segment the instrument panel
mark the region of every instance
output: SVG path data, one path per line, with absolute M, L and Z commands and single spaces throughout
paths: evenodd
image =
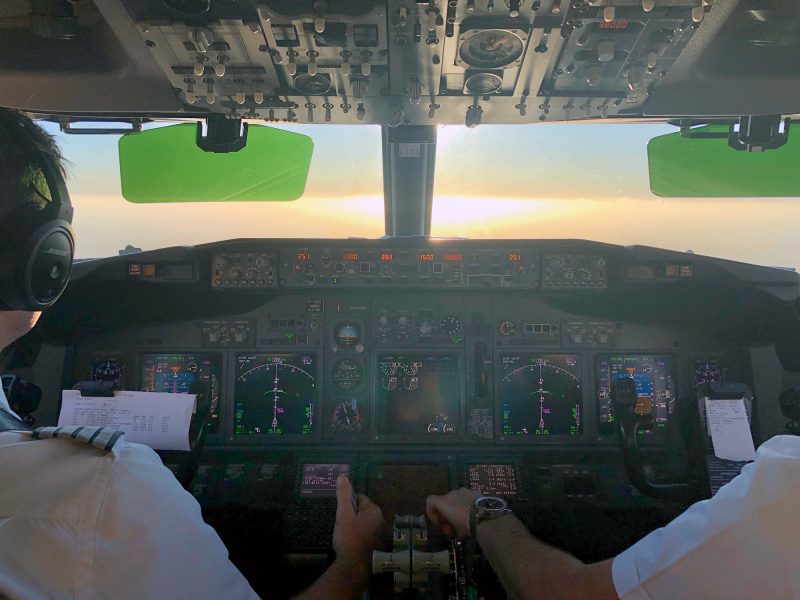
M 75 380 L 116 378 L 125 388 L 189 394 L 197 382 L 209 384 L 215 425 L 210 445 L 387 445 L 406 444 L 486 446 L 529 445 L 616 445 L 616 430 L 609 394 L 611 382 L 620 377 L 633 378 L 641 399 L 655 406 L 654 430 L 643 434 L 643 444 L 663 444 L 678 399 L 692 397 L 694 386 L 713 380 L 748 378 L 748 366 L 740 347 L 686 331 L 626 322 L 585 319 L 533 296 L 517 295 L 499 297 L 484 292 L 424 292 L 400 294 L 375 291 L 368 293 L 287 291 L 242 314 L 219 316 L 213 323 L 248 323 L 247 341 L 236 343 L 231 336 L 218 336 L 216 346 L 208 340 L 208 321 L 185 321 L 142 327 L 133 334 L 119 333 L 79 348 Z

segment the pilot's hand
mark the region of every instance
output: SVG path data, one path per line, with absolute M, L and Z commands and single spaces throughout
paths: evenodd
M 346 561 L 355 566 L 362 566 L 368 569 L 371 562 L 371 555 L 377 536 L 383 526 L 383 516 L 380 508 L 363 495 L 359 494 L 357 498 L 358 513 L 353 510 L 353 488 L 347 477 L 341 476 L 337 480 L 337 503 L 336 520 L 333 535 L 333 547 L 338 560 Z
M 475 500 L 480 494 L 476 491 L 462 488 L 441 496 L 428 496 L 426 500 L 426 509 L 427 515 L 431 522 L 438 527 L 448 536 L 465 538 L 470 535 L 469 518 L 469 511 Z

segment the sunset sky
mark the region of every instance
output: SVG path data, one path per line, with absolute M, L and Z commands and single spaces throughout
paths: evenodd
M 642 244 L 774 266 L 800 267 L 800 251 L 795 224 L 800 222 L 800 199 L 663 199 L 649 192 L 646 147 L 649 138 L 676 130 L 661 125 L 551 125 L 527 126 L 481 126 L 475 129 L 451 126 L 439 128 L 432 235 L 477 238 L 579 238 L 626 245 Z M 305 196 L 293 202 L 134 205 L 121 198 L 117 149 L 118 136 L 56 136 L 71 164 L 68 183 L 74 206 L 78 258 L 114 255 L 127 244 L 147 249 L 244 237 L 378 237 L 384 234 L 380 129 L 373 126 L 314 126 L 291 126 L 291 130 L 311 136 L 316 144 Z

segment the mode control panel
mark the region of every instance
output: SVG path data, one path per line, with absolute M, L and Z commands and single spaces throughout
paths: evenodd
M 221 253 L 212 255 L 212 275 L 211 279 L 212 287 L 220 289 L 233 288 L 271 289 L 277 287 L 276 270 L 277 256 L 271 253 L 242 252 L 240 253 Z
M 607 263 L 604 257 L 595 255 L 575 254 L 543 254 L 542 259 L 542 285 L 546 288 L 607 288 Z

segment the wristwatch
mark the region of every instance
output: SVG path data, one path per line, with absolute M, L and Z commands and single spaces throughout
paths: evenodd
M 470 508 L 469 518 L 470 536 L 472 539 L 477 540 L 477 525 L 482 522 L 498 518 L 512 513 L 504 499 L 498 497 L 486 496 L 478 496 Z

